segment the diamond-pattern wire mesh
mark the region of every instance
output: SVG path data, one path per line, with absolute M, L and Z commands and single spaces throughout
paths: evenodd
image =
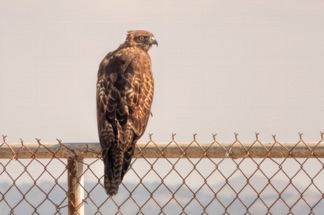
M 64 144 L 58 140 L 53 144 L 46 144 L 37 139 L 35 143 L 26 143 L 22 141 L 18 144 L 7 143 L 4 135 L 0 148 L 0 214 L 79 214 L 68 209 L 74 192 L 72 188 L 68 186 L 68 176 L 76 177 L 78 182 L 85 195 L 81 197 L 80 205 L 74 205 L 74 210 L 83 207 L 86 214 L 266 214 L 321 214 L 324 209 L 324 161 L 323 132 L 320 141 L 313 143 L 304 142 L 300 133 L 300 141 L 291 144 L 278 142 L 273 135 L 273 143 L 262 143 L 259 139 L 257 133 L 255 142 L 246 144 L 239 141 L 236 133 L 234 143 L 228 144 L 222 144 L 217 141 L 215 134 L 211 143 L 199 143 L 194 136 L 191 143 L 178 143 L 174 138 L 168 143 L 155 143 L 152 139 L 147 143 L 139 144 L 130 169 L 126 175 L 117 195 L 113 197 L 107 197 L 102 185 L 103 177 L 103 166 L 100 156 L 100 144 Z M 77 160 L 83 167 L 83 172 L 76 176 L 69 165 L 68 160 Z M 80 178 L 84 178 L 84 183 L 80 182 Z

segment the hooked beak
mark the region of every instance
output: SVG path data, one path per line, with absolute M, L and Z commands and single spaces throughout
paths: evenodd
M 154 45 L 158 46 L 158 44 L 157 40 L 153 37 L 151 37 L 151 45 L 156 44 Z

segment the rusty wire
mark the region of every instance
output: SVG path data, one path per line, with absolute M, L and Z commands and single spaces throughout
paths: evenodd
M 138 144 L 134 159 L 117 196 L 107 197 L 102 185 L 103 177 L 103 166 L 101 161 L 99 144 L 93 144 L 89 143 L 80 148 L 72 144 L 65 144 L 60 140 L 51 144 L 45 144 L 38 138 L 34 144 L 26 143 L 22 140 L 16 144 L 7 143 L 5 135 L 0 146 L 0 211 L 4 214 L 68 214 L 69 202 L 76 193 L 68 185 L 67 175 L 74 177 L 84 193 L 82 200 L 76 203 L 75 208 L 84 207 L 85 214 L 266 214 L 320 214 L 324 208 L 324 161 L 323 157 L 324 133 L 321 133 L 320 140 L 314 143 L 308 143 L 304 141 L 300 133 L 298 143 L 287 144 L 278 141 L 274 134 L 272 143 L 262 143 L 257 132 L 254 142 L 247 144 L 241 142 L 235 133 L 235 142 L 228 144 L 219 143 L 214 134 L 210 143 L 199 143 L 196 139 L 196 133 L 191 142 L 185 144 L 177 142 L 174 133 L 170 142 L 161 144 L 154 142 L 151 133 L 147 143 Z M 77 176 L 68 161 L 74 159 L 83 165 L 83 172 Z M 84 178 L 85 184 L 80 184 L 80 178 Z

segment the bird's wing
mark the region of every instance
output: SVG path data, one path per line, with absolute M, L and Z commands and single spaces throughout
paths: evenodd
M 115 143 L 125 150 L 144 133 L 146 126 L 149 117 L 153 95 L 153 79 L 151 69 L 151 63 L 149 55 L 145 52 L 139 49 L 133 48 L 124 48 L 110 55 L 108 54 L 101 64 L 98 72 L 97 93 L 97 107 L 98 127 L 100 139 L 103 139 L 108 145 Z
M 145 130 L 150 114 L 151 110 L 151 106 L 153 98 L 153 91 L 154 85 L 152 73 L 151 68 L 151 61 L 149 55 L 145 52 L 141 50 L 137 50 L 138 53 L 135 58 L 131 61 L 131 65 L 127 74 L 127 78 L 129 81 L 129 86 L 126 91 L 125 101 L 130 110 L 129 113 L 129 119 L 128 121 L 134 132 L 138 138 L 142 136 Z

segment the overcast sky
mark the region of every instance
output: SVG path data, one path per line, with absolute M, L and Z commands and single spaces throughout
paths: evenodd
M 171 133 L 177 133 L 176 141 L 191 141 L 193 133 L 198 133 L 197 139 L 201 141 L 212 141 L 212 133 L 217 133 L 220 141 L 234 141 L 234 132 L 239 133 L 240 140 L 244 142 L 254 141 L 254 132 L 260 132 L 260 140 L 272 141 L 271 134 L 277 134 L 277 140 L 298 142 L 298 131 L 303 133 L 306 141 L 320 141 L 320 131 L 324 131 L 324 1 L 260 1 L 256 0 L 244 1 L 146 1 L 13 1 L 1 0 L 0 8 L 0 134 L 8 135 L 8 142 L 18 142 L 20 138 L 31 142 L 36 137 L 52 143 L 57 138 L 67 142 L 97 142 L 95 93 L 98 65 L 104 56 L 124 42 L 127 31 L 133 29 L 144 29 L 153 32 L 160 45 L 150 50 L 155 81 L 155 92 L 152 115 L 142 142 L 148 139 L 148 133 L 153 133 L 155 141 L 171 141 Z

